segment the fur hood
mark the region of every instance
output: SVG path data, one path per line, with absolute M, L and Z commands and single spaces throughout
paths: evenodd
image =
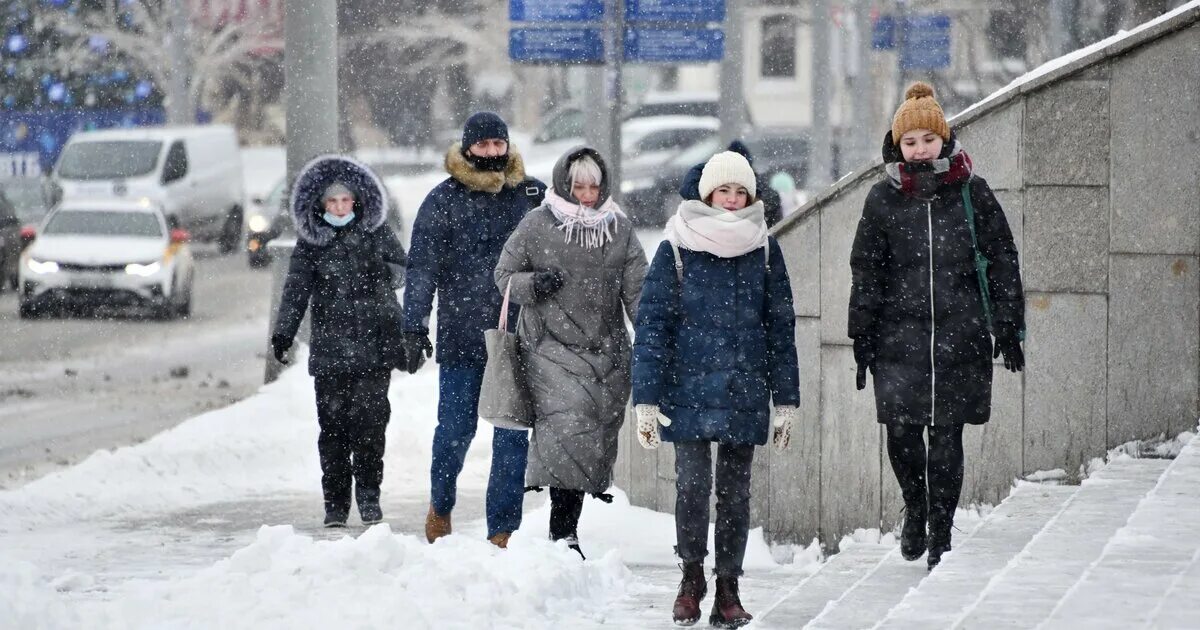
M 320 246 L 328 245 L 333 239 L 335 230 L 323 220 L 324 209 L 321 198 L 326 188 L 334 182 L 341 182 L 354 192 L 356 220 L 366 232 L 373 232 L 385 223 L 388 210 L 388 193 L 381 180 L 366 164 L 347 156 L 327 154 L 315 158 L 303 167 L 297 176 L 292 188 L 289 204 L 298 236 L 309 243 Z
M 481 191 L 494 194 L 499 192 L 504 188 L 514 188 L 521 184 L 526 178 L 523 160 L 515 148 L 510 143 L 509 148 L 509 162 L 505 172 L 490 172 L 478 170 L 468 162 L 462 153 L 461 143 L 455 143 L 450 147 L 445 159 L 445 169 L 452 177 L 473 191 Z

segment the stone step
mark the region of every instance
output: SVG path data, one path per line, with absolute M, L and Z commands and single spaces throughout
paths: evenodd
M 1039 627 L 1049 629 L 1089 627 L 1098 629 L 1139 627 L 1162 628 L 1194 628 L 1200 625 L 1200 608 L 1195 595 L 1200 587 L 1200 571 L 1196 566 L 1200 551 L 1200 536 L 1196 534 L 1200 520 L 1200 439 L 1200 435 L 1187 445 L 1162 476 L 1158 484 L 1139 504 L 1126 524 L 1111 537 L 1100 556 L 1071 588 Z
M 1124 459 L 1112 462 L 1085 481 L 1063 509 L 998 575 L 994 576 L 975 602 L 957 621 L 955 627 L 966 628 L 991 627 L 1034 628 L 1047 617 L 1069 589 L 1101 554 L 1110 538 L 1127 522 L 1141 500 L 1153 490 L 1170 464 L 1168 459 Z
M 993 576 L 1000 572 L 1051 519 L 1062 510 L 1078 488 L 1071 486 L 1057 486 L 1020 483 L 1007 498 L 988 515 L 969 537 L 954 541 L 954 550 L 944 556 L 940 565 L 917 583 L 905 583 L 902 590 L 896 585 L 863 583 L 859 593 L 848 593 L 839 604 L 842 612 L 834 611 L 825 627 L 864 628 L 910 628 L 914 627 L 945 628 L 950 626 L 961 611 L 971 604 Z M 885 601 L 871 602 L 873 588 L 886 588 L 889 594 Z M 906 564 L 925 571 L 924 560 Z M 856 608 L 868 609 L 858 614 Z
M 895 547 L 875 544 L 850 544 L 833 556 L 815 573 L 788 590 L 769 607 L 763 610 L 754 623 L 755 628 L 800 628 L 820 614 L 829 602 L 838 598 L 848 589 L 877 567 Z

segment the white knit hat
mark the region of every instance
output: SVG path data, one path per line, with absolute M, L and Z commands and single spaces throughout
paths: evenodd
M 752 201 L 756 196 L 756 175 L 750 164 L 744 156 L 732 151 L 726 151 L 717 154 L 708 160 L 703 169 L 699 184 L 699 191 L 701 199 L 707 199 L 716 188 L 726 184 L 736 184 L 746 188 Z

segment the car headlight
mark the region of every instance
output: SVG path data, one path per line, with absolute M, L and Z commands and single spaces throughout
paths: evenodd
M 638 178 L 640 179 L 624 180 L 621 184 L 621 192 L 627 194 L 633 192 L 651 188 L 654 184 L 654 178 Z
M 56 273 L 60 270 L 57 262 L 51 261 L 38 261 L 32 258 L 28 258 L 28 266 L 31 271 L 38 274 L 45 274 Z
M 148 264 L 141 264 L 133 263 L 126 265 L 125 270 L 127 274 L 145 277 L 152 275 L 158 272 L 161 268 L 160 262 L 156 261 Z
M 251 216 L 248 221 L 248 227 L 251 232 L 265 232 L 269 226 L 269 221 L 261 215 L 256 214 Z

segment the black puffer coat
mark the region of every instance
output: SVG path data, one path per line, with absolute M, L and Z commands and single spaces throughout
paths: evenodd
M 382 346 L 400 331 L 400 310 L 386 263 L 405 265 L 405 253 L 394 233 L 385 225 L 387 196 L 382 183 L 365 165 L 347 157 L 325 156 L 308 163 L 297 177 L 290 202 L 299 239 L 291 258 L 274 331 L 275 335 L 293 338 L 311 301 L 312 307 L 309 371 L 312 375 L 385 371 L 393 367 Z M 334 228 L 322 220 L 324 209 L 320 199 L 326 187 L 335 180 L 347 185 L 355 194 L 355 219 L 346 227 Z
M 888 178 L 874 186 L 867 197 L 852 248 L 851 263 L 853 280 L 849 309 L 849 337 L 877 336 L 877 359 L 873 371 L 878 420 L 882 423 L 931 424 L 983 424 L 989 419 L 992 375 L 992 342 L 986 322 L 962 192 L 962 182 L 941 184 L 929 198 L 905 194 Z M 1003 211 L 983 177 L 968 175 L 979 247 L 990 263 L 988 274 L 995 325 L 1024 329 L 1024 301 L 1017 251 Z M 885 164 L 903 160 L 888 136 L 884 148 Z

